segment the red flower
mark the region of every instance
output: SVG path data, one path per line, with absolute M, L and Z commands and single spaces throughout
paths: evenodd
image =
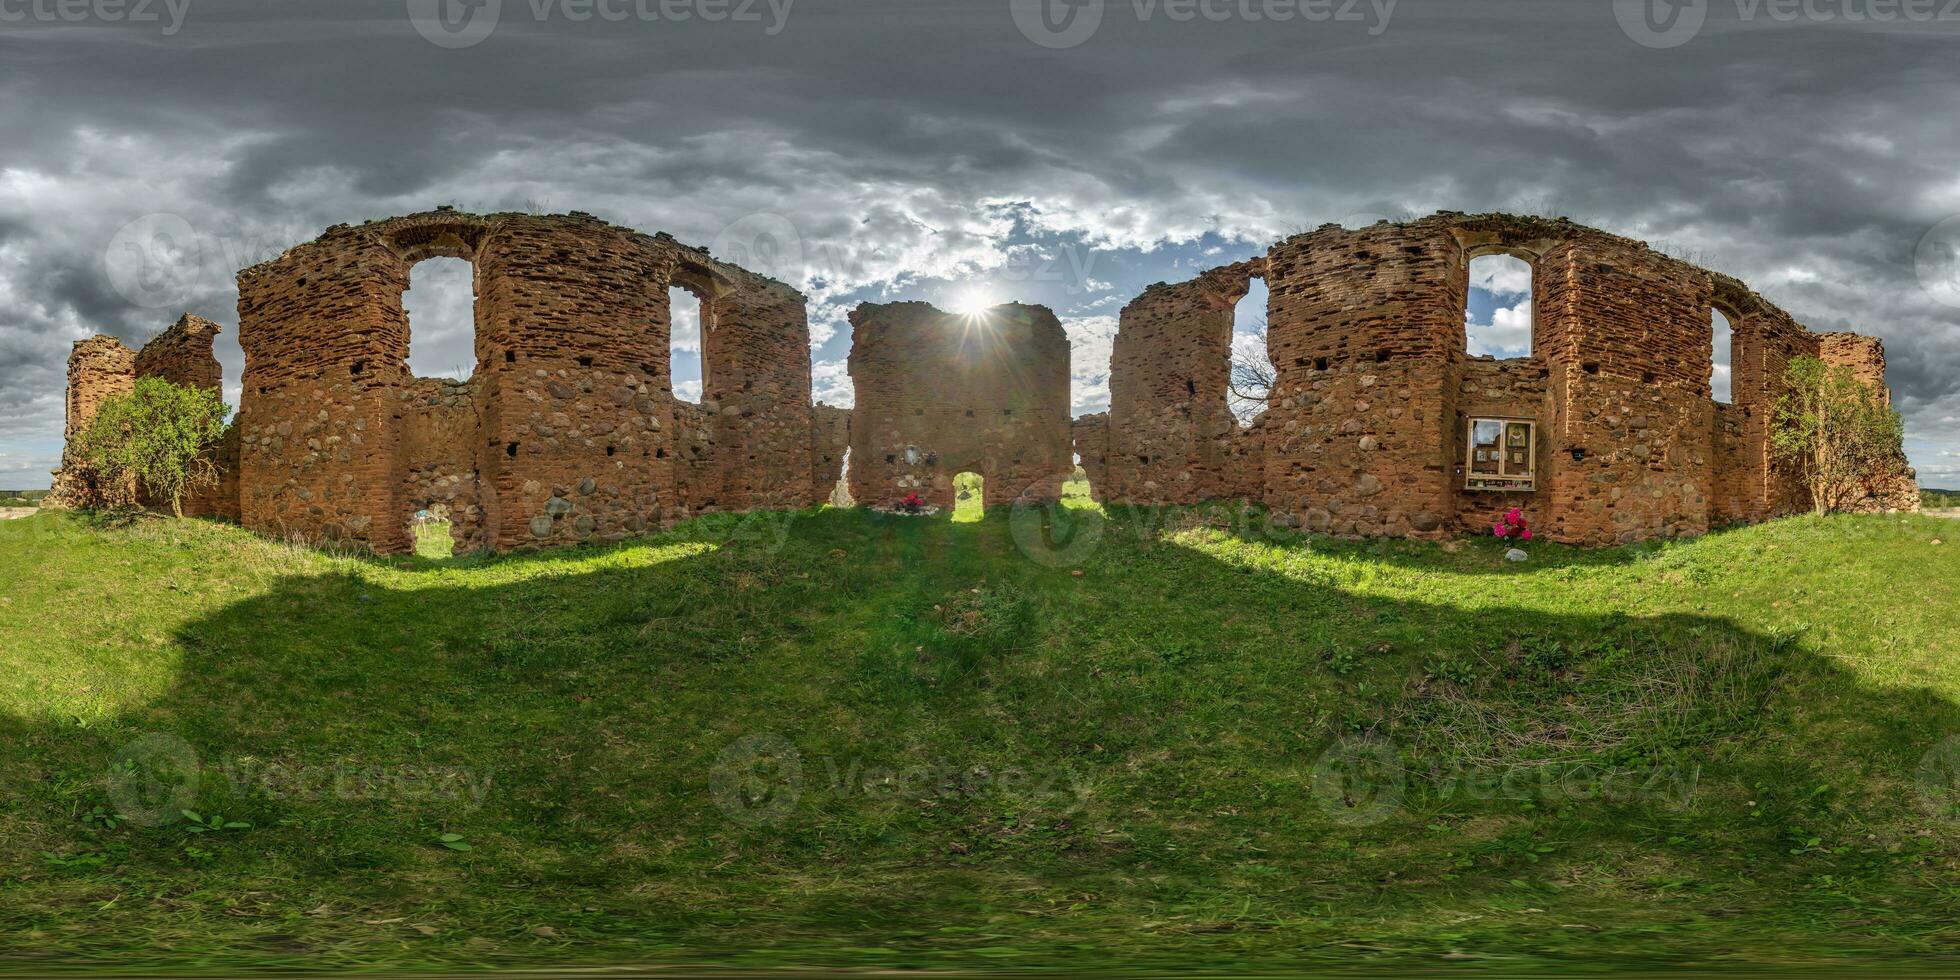
M 1532 539 L 1533 535 L 1529 529 L 1522 530 L 1521 536 L 1522 540 L 1528 541 Z

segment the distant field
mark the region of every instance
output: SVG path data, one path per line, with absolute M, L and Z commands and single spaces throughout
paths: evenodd
M 38 507 L 40 503 L 47 495 L 48 491 L 43 490 L 35 491 L 20 491 L 0 490 L 0 508 L 21 508 Z
M 1929 510 L 1949 510 L 1960 509 L 1960 491 L 1922 489 L 1922 508 Z

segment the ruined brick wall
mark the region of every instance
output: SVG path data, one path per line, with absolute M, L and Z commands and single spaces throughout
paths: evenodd
M 1089 482 L 1092 498 L 1100 502 L 1110 499 L 1107 492 L 1109 441 L 1108 413 L 1087 414 L 1074 418 L 1071 424 L 1071 440 L 1074 451 Z
M 830 500 L 843 476 L 846 456 L 850 445 L 851 410 L 818 403 L 812 409 L 810 460 L 811 480 L 808 499 L 813 503 L 823 503 Z
M 67 369 L 65 444 L 61 468 L 56 471 L 51 491 L 43 505 L 50 507 L 88 507 L 120 503 L 132 497 L 132 488 L 110 484 L 86 465 L 71 451 L 77 436 L 86 429 L 101 404 L 111 396 L 131 392 L 136 376 L 136 354 L 112 336 L 98 335 L 74 343 Z
M 681 519 L 722 509 L 723 463 L 716 452 L 714 423 L 720 414 L 711 407 L 677 400 L 673 406 L 672 445 L 674 492 L 670 502 L 674 517 Z
M 954 506 L 953 476 L 974 470 L 984 478 L 984 504 L 990 507 L 1020 499 L 1055 500 L 1073 467 L 1071 447 L 1069 343 L 1060 323 L 1047 308 L 1007 303 L 977 316 L 951 315 L 917 302 L 861 305 L 849 315 L 854 329 L 849 368 L 857 396 L 852 422 L 850 479 L 852 495 L 860 505 L 889 506 L 914 491 L 944 509 Z
M 1711 274 L 1713 289 L 1712 305 L 1731 323 L 1731 403 L 1714 406 L 1714 475 L 1710 506 L 1712 525 L 1757 521 L 1806 509 L 1808 495 L 1797 476 L 1775 462 L 1770 445 L 1775 409 L 1787 389 L 1783 383 L 1789 362 L 1798 357 L 1819 355 L 1819 337 L 1806 331 L 1794 318 L 1730 276 Z
M 1331 225 L 1278 243 L 1268 254 L 1268 347 L 1277 375 L 1266 416 L 1265 500 L 1283 519 L 1335 534 L 1403 536 L 1440 533 L 1456 505 L 1448 482 L 1453 423 L 1449 401 L 1451 366 L 1462 357 L 1463 299 L 1467 285 L 1464 251 L 1439 221 L 1409 225 L 1382 224 L 1352 232 Z
M 1224 441 L 1226 453 L 1219 488 L 1221 498 L 1261 501 L 1264 495 L 1266 442 L 1265 416 L 1262 414 L 1247 426 L 1236 426 Z
M 647 236 L 585 215 L 472 214 L 439 211 L 329 230 L 321 237 L 240 275 L 240 340 L 246 352 L 240 511 L 247 527 L 314 540 L 339 540 L 393 554 L 410 548 L 408 518 L 426 498 L 430 471 L 478 486 L 481 529 L 463 532 L 495 551 L 625 538 L 671 522 L 688 510 L 747 505 L 769 485 L 808 486 L 808 340 L 799 297 L 787 287 L 724 265 L 663 235 Z M 433 257 L 464 258 L 475 268 L 476 369 L 470 384 L 472 477 L 460 476 L 461 457 L 448 456 L 433 470 L 408 433 L 469 428 L 466 418 L 431 419 L 454 406 L 430 404 L 406 366 L 410 327 L 400 301 L 414 263 Z M 681 407 L 671 394 L 669 285 L 703 291 L 721 332 L 703 356 L 718 405 Z M 682 427 L 690 446 L 706 448 L 679 464 Z M 735 481 L 727 474 L 753 457 L 754 468 Z
M 221 330 L 218 324 L 186 312 L 171 326 L 145 344 L 136 356 L 135 369 L 138 377 L 157 377 L 181 386 L 218 390 L 221 386 L 221 368 L 213 351 L 216 336 Z
M 806 306 L 802 295 L 783 283 L 711 260 L 705 253 L 682 248 L 675 281 L 702 296 L 703 411 L 709 416 L 705 427 L 719 451 L 711 474 L 701 474 L 717 508 L 730 510 L 798 507 L 823 500 L 808 497 L 812 417 L 812 379 Z
M 341 227 L 239 275 L 240 340 L 248 358 L 238 425 L 218 455 L 232 464 L 221 488 L 193 505 L 268 533 L 406 552 L 415 510 L 440 505 L 452 514 L 460 547 L 505 550 L 624 538 L 699 512 L 803 505 L 829 498 L 849 450 L 851 491 L 859 502 L 887 506 L 914 490 L 949 508 L 956 473 L 980 472 L 988 505 L 1056 497 L 1078 454 L 1099 499 L 1165 502 L 1258 497 L 1285 521 L 1341 535 L 1431 536 L 1484 529 L 1499 511 L 1520 505 L 1544 536 L 1582 545 L 1701 533 L 1714 524 L 1758 519 L 1807 507 L 1803 486 L 1775 463 L 1767 445 L 1787 363 L 1818 355 L 1884 390 L 1883 345 L 1852 334 L 1815 335 L 1738 282 L 1567 220 L 1448 213 L 1353 231 L 1330 225 L 1276 244 L 1267 256 L 1152 289 L 1125 308 L 1113 358 L 1111 412 L 1070 420 L 1069 342 L 1048 309 L 1008 304 L 979 317 L 951 316 L 920 303 L 862 306 L 852 314 L 856 411 L 811 405 L 809 338 L 802 297 L 786 285 L 726 264 L 663 235 L 645 235 L 582 215 L 476 215 L 439 211 Z M 410 325 L 400 302 L 413 264 L 440 255 L 469 260 L 475 269 L 477 370 L 467 383 L 412 378 L 406 364 Z M 78 343 L 70 362 L 67 432 L 77 434 L 103 399 L 146 375 L 215 387 L 214 322 L 187 315 L 137 354 L 107 336 Z M 1484 253 L 1516 254 L 1533 265 L 1532 354 L 1505 362 L 1467 356 L 1463 329 L 1469 260 Z M 1269 352 L 1279 375 L 1265 415 L 1241 428 L 1227 409 L 1232 310 L 1257 275 L 1269 282 Z M 1528 493 L 1466 490 L 1467 422 L 1479 416 L 1536 421 L 1537 487 Z M 702 298 L 704 398 L 695 406 L 671 395 L 669 286 Z M 1734 328 L 1733 403 L 1713 403 L 1711 310 L 1720 309 Z M 1901 450 L 1897 471 L 1874 483 L 1864 509 L 1916 509 L 1918 494 Z M 100 494 L 67 459 L 52 500 Z
M 1546 351 L 1553 401 L 1549 450 L 1553 464 L 1550 536 L 1562 541 L 1593 545 L 1618 544 L 1651 537 L 1702 534 L 1709 528 L 1709 496 L 1713 488 L 1711 280 L 1706 272 L 1648 249 L 1641 243 L 1567 224 L 1559 230 L 1564 239 L 1539 259 L 1539 299 L 1549 341 Z M 1567 458 L 1574 449 L 1583 451 L 1584 459 Z
M 1183 284 L 1155 284 L 1122 309 L 1111 361 L 1107 486 L 1100 491 L 1105 499 L 1130 502 L 1186 504 L 1233 495 L 1244 468 L 1232 460 L 1239 427 L 1227 401 L 1235 305 L 1247 295 L 1251 279 L 1265 274 L 1265 261 L 1254 260 L 1208 271 Z
M 1829 349 L 1882 386 L 1883 366 L 1869 339 L 1822 340 L 1735 281 L 1655 252 L 1642 243 L 1564 221 L 1445 212 L 1419 221 L 1348 230 L 1331 225 L 1280 243 L 1268 253 L 1269 347 L 1279 378 L 1265 422 L 1265 498 L 1283 518 L 1338 534 L 1430 535 L 1450 525 L 1473 532 L 1511 505 L 1527 510 L 1542 535 L 1591 546 L 1703 533 L 1714 523 L 1765 518 L 1800 506 L 1801 488 L 1769 458 L 1768 434 L 1784 368 L 1792 357 Z M 1515 254 L 1533 266 L 1532 354 L 1503 363 L 1466 357 L 1463 323 L 1469 259 L 1488 253 Z M 1468 421 L 1483 415 L 1536 421 L 1536 488 L 1530 492 L 1471 491 L 1463 488 Z M 1734 327 L 1734 401 L 1720 407 L 1712 401 L 1712 311 L 1719 306 Z M 1874 489 L 1874 499 L 1904 506 L 1909 478 Z

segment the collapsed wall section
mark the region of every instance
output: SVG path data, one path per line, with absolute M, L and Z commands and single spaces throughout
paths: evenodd
M 1071 472 L 1069 342 L 1058 320 L 1046 307 L 1006 304 L 976 315 L 946 314 L 925 303 L 862 304 L 849 315 L 854 330 L 848 368 L 857 393 L 851 426 L 850 491 L 860 505 L 891 506 L 915 491 L 932 504 L 949 509 L 955 505 L 953 478 L 961 472 L 974 471 L 984 479 L 983 500 L 988 507 L 1021 499 L 1058 500 L 1062 484 Z
M 121 503 L 134 498 L 133 488 L 112 483 L 81 460 L 75 451 L 77 437 L 85 431 L 103 402 L 113 396 L 132 391 L 136 375 L 136 354 L 115 337 L 99 334 L 75 343 L 68 361 L 65 399 L 65 443 L 61 468 L 55 472 L 51 490 L 43 505 L 50 507 L 85 507 Z

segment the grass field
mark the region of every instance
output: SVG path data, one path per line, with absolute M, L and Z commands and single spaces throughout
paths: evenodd
M 1928 510 L 1940 510 L 1947 511 L 1960 510 L 1960 491 L 1936 490 L 1922 490 L 1922 507 Z
M 57 512 L 1 524 L 0 667 L 0 971 L 89 962 L 121 969 L 418 968 L 606 963 L 1102 970 L 1482 967 L 1507 974 L 1617 966 L 1946 963 L 1959 951 L 1960 545 L 1952 522 L 1928 517 L 1797 518 L 1688 541 L 1589 553 L 1540 544 L 1517 566 L 1493 543 L 1344 542 L 1271 531 L 1233 511 L 1102 511 L 1078 497 L 1059 513 L 994 511 L 973 523 L 834 510 L 702 519 L 638 543 L 544 556 L 380 559 L 310 553 L 206 522 L 103 521 Z
M 42 499 L 46 497 L 48 491 L 0 491 L 0 508 L 34 508 L 39 506 Z

